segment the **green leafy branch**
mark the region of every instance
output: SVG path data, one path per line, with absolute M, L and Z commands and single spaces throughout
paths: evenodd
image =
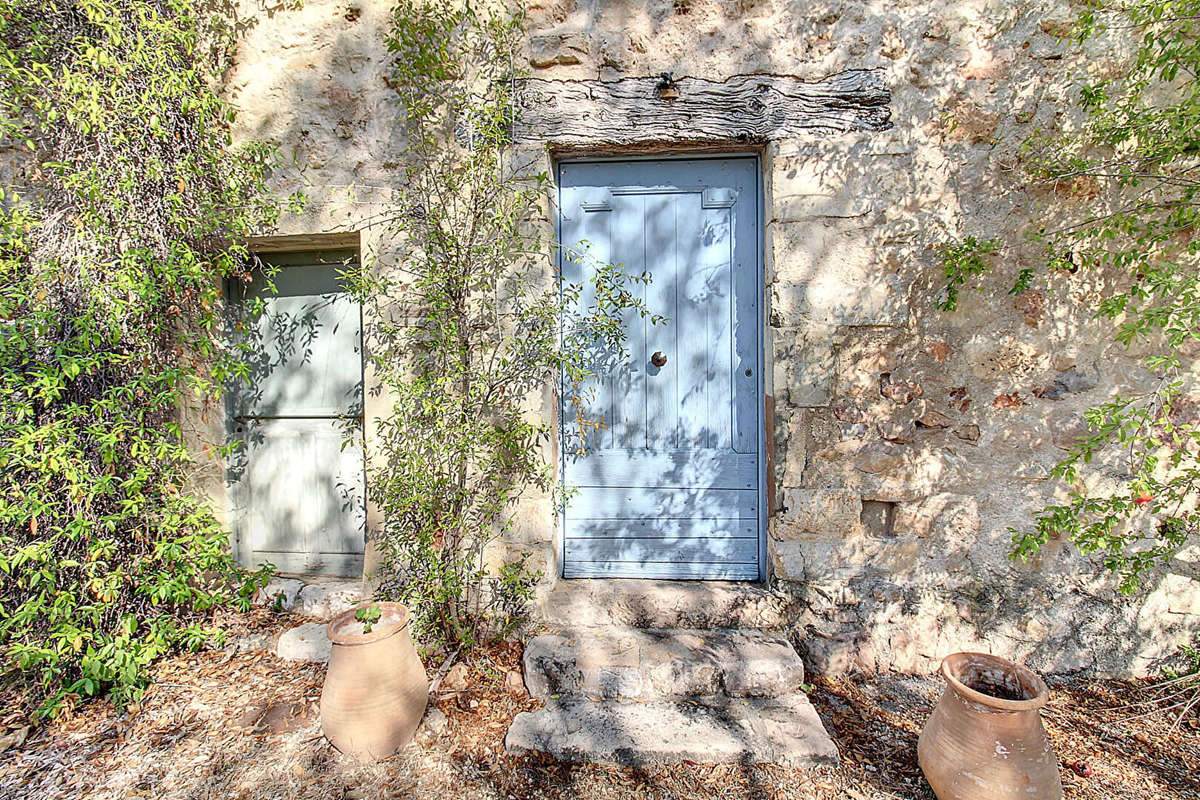
M 233 146 L 229 135 L 233 109 L 214 92 L 237 26 L 230 7 L 182 0 L 151 4 L 129 0 L 82 0 L 52 3 L 0 0 L 0 139 L 17 143 L 12 184 L 0 186 L 0 671 L 25 705 L 41 716 L 54 714 L 86 697 L 106 693 L 119 704 L 136 700 L 145 686 L 147 665 L 177 647 L 197 648 L 217 637 L 208 614 L 219 605 L 245 605 L 266 574 L 241 571 L 230 560 L 227 534 L 190 486 L 195 468 L 180 415 L 187 404 L 211 408 L 225 381 L 243 370 L 219 342 L 221 280 L 243 274 L 248 254 L 232 242 L 274 219 L 277 205 L 265 186 L 275 153 L 264 145 Z
M 1135 36 L 1134 56 L 1099 80 L 1081 75 L 1077 107 L 1084 121 L 1078 130 L 1047 131 L 1024 142 L 1022 161 L 1032 195 L 1046 195 L 1061 222 L 1029 231 L 1029 238 L 1044 249 L 1041 269 L 1094 277 L 1097 317 L 1112 321 L 1114 342 L 1149 350 L 1144 366 L 1160 379 L 1154 392 L 1102 402 L 1084 415 L 1090 431 L 1049 474 L 1068 485 L 1069 499 L 1036 513 L 1032 530 L 1013 530 L 1014 557 L 1028 560 L 1052 540 L 1066 539 L 1087 553 L 1101 554 L 1104 567 L 1119 576 L 1121 590 L 1132 593 L 1146 573 L 1170 560 L 1200 533 L 1196 510 L 1200 444 L 1196 431 L 1196 387 L 1187 367 L 1200 344 L 1200 202 L 1200 36 L 1199 0 L 1137 0 L 1110 6 L 1087 5 L 1075 25 L 1075 42 L 1111 35 Z M 946 245 L 940 252 L 948 285 L 943 309 L 955 309 L 960 287 L 988 270 L 999 241 L 969 238 Z M 1027 264 L 1019 270 L 1012 292 L 1029 289 L 1038 272 Z M 1086 482 L 1097 473 L 1107 480 Z

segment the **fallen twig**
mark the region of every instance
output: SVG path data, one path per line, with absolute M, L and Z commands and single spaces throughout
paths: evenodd
M 442 682 L 445 676 L 456 661 L 460 651 L 457 649 L 448 656 L 439 669 L 434 679 L 430 682 L 429 693 L 432 696 L 436 696 Z

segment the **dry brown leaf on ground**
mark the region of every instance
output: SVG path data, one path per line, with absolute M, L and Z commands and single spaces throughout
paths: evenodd
M 321 736 L 317 706 L 325 665 L 281 661 L 269 653 L 210 651 L 168 659 L 155 668 L 156 682 L 132 715 L 96 702 L 65 718 L 31 731 L 26 741 L 0 755 L 0 796 L 36 800 L 55 798 L 190 800 L 226 798 L 285 800 L 358 797 L 369 800 L 411 797 L 421 800 L 629 800 L 646 798 L 710 800 L 934 800 L 915 761 L 916 738 L 942 686 L 933 678 L 894 675 L 816 682 L 811 698 L 844 755 L 842 766 L 803 772 L 773 765 L 693 764 L 638 768 L 560 763 L 541 756 L 514 756 L 504 752 L 504 733 L 517 712 L 539 708 L 541 702 L 513 690 L 510 674 L 520 669 L 520 645 L 508 643 L 482 648 L 466 665 L 466 690 L 434 701 L 447 718 L 445 733 L 419 739 L 379 765 L 360 765 L 342 756 Z M 1168 736 L 1173 720 L 1165 714 L 1131 716 L 1123 706 L 1137 705 L 1149 690 L 1145 683 L 1067 681 L 1054 684 L 1045 722 L 1062 761 L 1067 800 L 1194 800 L 1200 797 L 1200 744 L 1192 718 Z M 278 622 L 270 613 L 256 612 L 227 620 L 240 633 L 269 633 Z

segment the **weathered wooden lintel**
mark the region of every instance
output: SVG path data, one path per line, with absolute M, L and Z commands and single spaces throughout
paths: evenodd
M 890 93 L 881 70 L 851 70 L 812 83 L 792 76 L 758 74 L 735 76 L 719 82 L 698 78 L 681 78 L 674 82 L 680 96 L 665 100 L 660 94 L 661 77 L 641 77 L 607 81 L 594 80 L 562 81 L 531 79 L 522 83 L 518 98 L 521 114 L 515 137 L 521 142 L 549 142 L 552 146 L 635 145 L 656 142 L 762 142 L 823 132 L 880 131 L 891 128 Z
M 360 231 L 343 232 L 260 236 L 247 237 L 245 244 L 250 251 L 257 253 L 322 250 L 360 247 Z

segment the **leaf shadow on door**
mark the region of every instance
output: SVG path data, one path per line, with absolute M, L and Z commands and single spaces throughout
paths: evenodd
M 628 317 L 628 347 L 623 351 L 598 345 L 589 364 L 596 377 L 583 387 L 581 409 L 563 408 L 564 507 L 568 520 L 565 556 L 568 577 L 637 577 L 646 565 L 659 577 L 758 578 L 758 523 L 757 428 L 757 393 L 738 386 L 736 373 L 757 388 L 757 349 L 735 337 L 757 337 L 757 314 L 737 319 L 733 280 L 735 246 L 729 209 L 702 209 L 698 192 L 689 206 L 681 201 L 638 198 L 638 214 L 616 217 L 610 232 L 614 260 L 621 268 L 644 266 L 651 277 L 644 290 L 647 308 L 669 319 L 657 327 Z M 572 424 L 579 415 L 602 421 L 598 428 Z M 625 218 L 640 228 L 632 234 L 619 228 Z M 739 415 L 738 404 L 752 406 Z

